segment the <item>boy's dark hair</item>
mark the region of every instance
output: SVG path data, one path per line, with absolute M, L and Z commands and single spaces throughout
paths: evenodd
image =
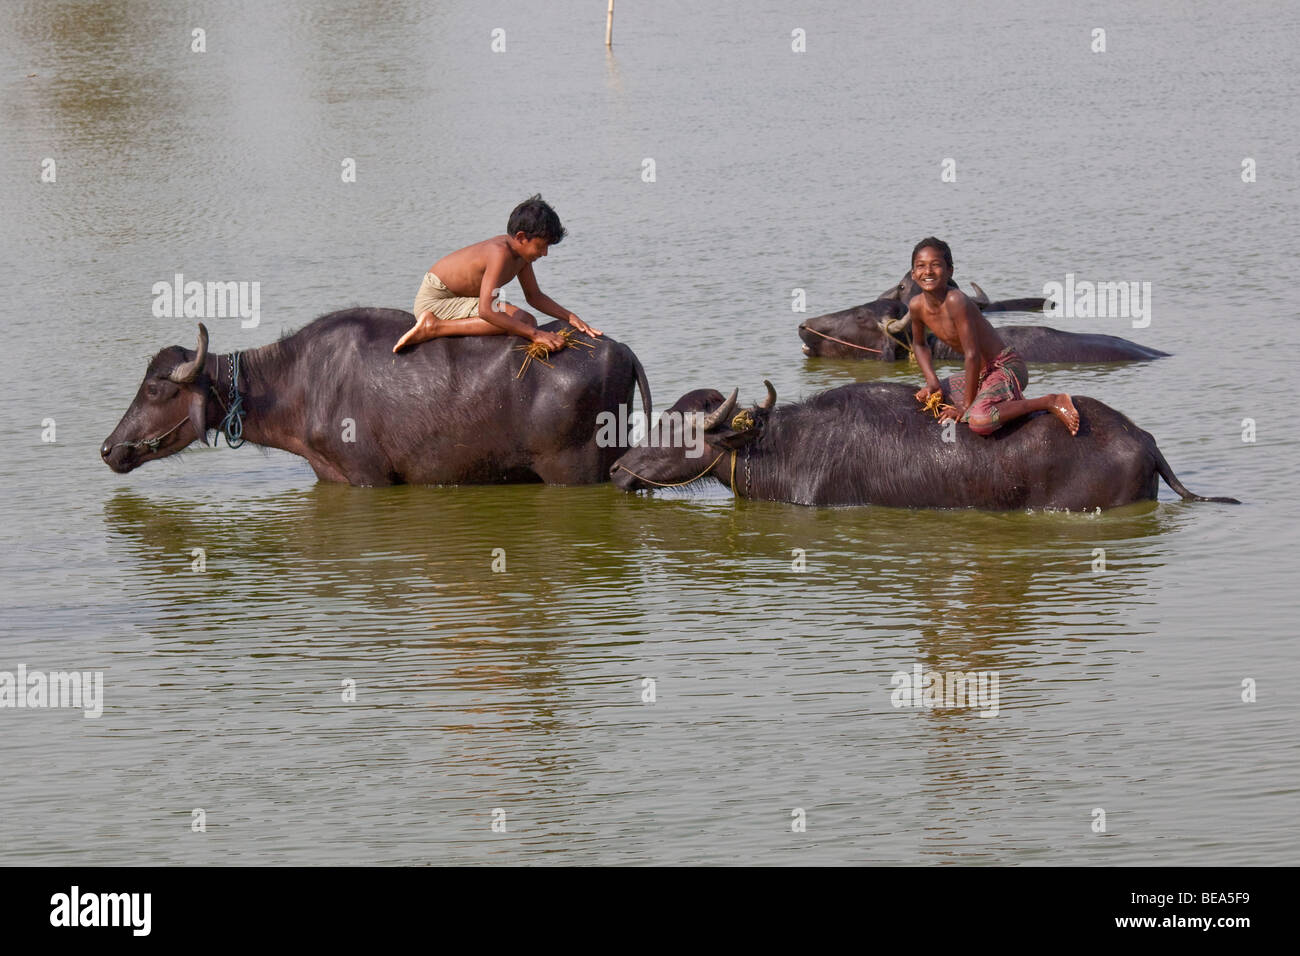
M 512 212 L 508 220 L 507 233 L 512 236 L 522 231 L 527 239 L 542 238 L 552 245 L 559 243 L 567 233 L 558 216 L 551 206 L 544 201 L 538 193 L 519 204 Z
M 914 247 L 909 268 L 915 261 L 917 254 L 923 249 L 928 247 L 938 250 L 943 256 L 949 269 L 953 270 L 953 260 L 951 251 L 949 245 L 942 240 L 931 236 L 923 239 Z

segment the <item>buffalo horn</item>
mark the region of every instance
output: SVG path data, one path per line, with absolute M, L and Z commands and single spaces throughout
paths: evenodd
M 730 418 L 735 408 L 739 389 L 734 389 L 730 395 L 719 408 L 707 416 L 704 422 L 704 431 L 711 431 Z
M 897 335 L 902 333 L 908 326 L 911 320 L 909 315 L 905 315 L 897 319 L 887 322 L 885 326 L 887 332 L 892 335 Z
M 769 410 L 775 406 L 777 396 L 775 388 L 768 380 L 764 380 L 764 384 L 766 388 L 767 394 L 766 398 L 756 407 L 761 410 Z
M 195 358 L 178 366 L 167 376 L 170 380 L 179 384 L 186 384 L 194 381 L 203 367 L 206 357 L 208 346 L 208 332 L 203 324 L 199 322 L 198 344 Z

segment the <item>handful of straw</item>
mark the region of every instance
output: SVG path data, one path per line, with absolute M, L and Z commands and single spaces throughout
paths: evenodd
M 943 403 L 943 397 L 942 392 L 934 392 L 929 395 L 926 400 L 921 409 L 922 412 L 929 412 L 933 414 L 936 420 L 940 419 L 943 408 L 951 407 Z
M 525 356 L 520 368 L 515 377 L 517 379 L 522 377 L 531 363 L 535 361 L 549 368 L 555 367 L 545 360 L 550 357 L 551 351 L 539 343 L 530 341 L 527 345 L 516 347 L 514 351 L 525 351 Z M 594 349 L 595 344 L 590 341 L 577 338 L 579 334 L 578 329 L 567 327 L 558 333 L 563 338 L 564 344 L 560 347 L 579 346 Z

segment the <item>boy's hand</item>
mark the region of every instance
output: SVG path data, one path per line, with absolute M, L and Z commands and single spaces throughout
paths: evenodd
M 949 421 L 947 420 L 959 421 L 965 413 L 966 409 L 957 405 L 945 404 L 940 409 L 939 421 Z
M 579 317 L 574 314 L 570 313 L 568 321 L 574 328 L 581 332 L 590 336 L 597 337 L 603 335 L 600 331 L 583 322 Z
M 530 340 L 539 344 L 550 351 L 558 351 L 564 348 L 566 344 L 565 340 L 561 334 L 535 329 Z
M 915 393 L 914 397 L 918 402 L 925 403 L 932 394 L 943 391 L 940 386 L 932 386 L 927 384 Z

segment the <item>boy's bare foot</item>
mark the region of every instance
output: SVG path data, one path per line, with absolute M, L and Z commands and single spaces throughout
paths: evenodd
M 1078 412 L 1073 403 L 1070 395 L 1063 393 L 1050 395 L 1049 411 L 1066 426 L 1072 435 L 1077 435 L 1080 421 Z
M 425 312 L 417 319 L 416 324 L 399 339 L 392 351 L 396 353 L 408 345 L 414 345 L 432 338 L 436 337 L 439 321 L 431 312 Z

